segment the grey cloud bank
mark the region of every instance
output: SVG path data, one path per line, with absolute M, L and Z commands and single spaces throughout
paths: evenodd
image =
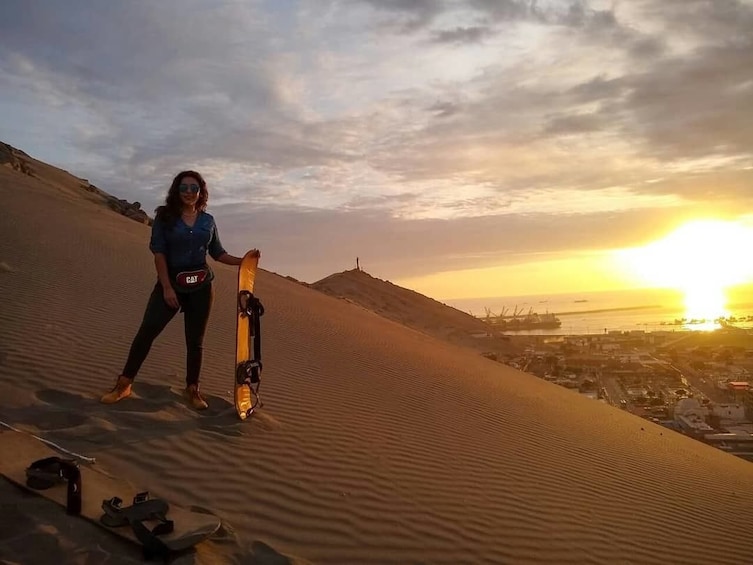
M 367 256 L 383 276 L 394 279 L 445 270 L 525 262 L 528 258 L 636 244 L 664 230 L 674 218 L 712 210 L 729 216 L 750 206 L 753 135 L 753 4 L 747 1 L 641 0 L 632 3 L 531 1 L 389 1 L 217 2 L 183 1 L 111 3 L 7 0 L 0 26 L 0 139 L 91 180 L 108 191 L 153 209 L 162 199 L 169 180 L 180 168 L 195 167 L 206 175 L 213 190 L 210 204 L 222 227 L 224 240 L 238 252 L 249 246 L 263 247 L 268 269 L 311 281 L 351 265 L 356 255 Z

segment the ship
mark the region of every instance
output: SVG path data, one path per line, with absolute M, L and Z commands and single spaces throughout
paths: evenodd
M 541 314 L 533 312 L 531 308 L 527 315 L 521 316 L 516 307 L 512 315 L 505 315 L 505 310 L 503 309 L 502 314 L 493 318 L 489 316 L 489 312 L 487 312 L 487 321 L 503 331 L 517 331 L 543 329 L 556 329 L 561 327 L 561 321 L 555 314 L 547 312 Z

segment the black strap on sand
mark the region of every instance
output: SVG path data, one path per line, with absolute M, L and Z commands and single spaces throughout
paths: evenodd
M 158 536 L 171 533 L 174 529 L 174 524 L 172 520 L 162 520 L 151 530 L 140 520 L 134 519 L 129 521 L 135 536 L 141 542 L 144 560 L 150 560 L 159 557 L 166 559 L 170 554 L 170 549 Z
M 63 472 L 62 458 L 53 456 L 37 460 L 33 462 L 26 468 L 27 486 L 36 490 L 45 490 L 66 482 Z
M 261 349 L 261 329 L 260 318 L 264 313 L 264 308 L 258 297 L 248 290 L 241 290 L 238 295 L 238 304 L 239 312 L 249 318 L 252 325 L 249 329 L 249 341 L 254 338 L 252 358 L 238 365 L 236 375 L 237 384 L 242 384 L 248 379 L 250 383 L 249 387 L 254 397 L 253 403 L 247 415 L 251 415 L 257 406 L 262 404 L 259 392 L 262 368 Z
M 169 505 L 164 499 L 152 499 L 147 490 L 134 495 L 132 506 L 124 507 L 122 499 L 116 496 L 109 499 L 103 500 L 101 506 L 104 513 L 100 518 L 100 522 L 106 526 L 111 527 L 118 527 L 126 525 L 132 520 L 142 520 L 157 519 L 163 521 L 167 520 L 166 513 L 169 512 Z
M 262 370 L 261 341 L 261 335 L 260 318 L 264 313 L 264 308 L 260 300 L 251 291 L 243 290 L 238 294 L 239 310 L 249 318 L 253 325 L 253 334 L 254 338 L 253 353 L 252 359 L 245 363 L 243 367 L 252 384 L 256 384 L 260 383 L 260 374 Z
M 258 364 L 255 374 L 252 374 L 251 381 L 253 383 L 260 381 L 260 374 L 262 370 L 261 343 L 261 335 L 260 318 L 264 312 L 263 306 L 258 298 L 252 295 L 251 298 L 252 317 L 254 329 L 254 353 L 253 358 Z
M 174 531 L 174 522 L 165 516 L 169 510 L 169 505 L 162 499 L 152 499 L 147 490 L 136 494 L 133 498 L 133 506 L 123 507 L 123 500 L 116 496 L 102 501 L 103 516 L 100 517 L 100 522 L 109 527 L 115 527 L 130 526 L 135 536 L 142 545 L 143 557 L 147 561 L 157 557 L 167 560 L 171 552 L 169 547 L 158 536 L 168 534 Z M 158 524 L 151 529 L 143 522 L 157 520 Z
M 80 469 L 76 461 L 69 459 L 63 459 L 55 455 L 34 461 L 26 468 L 27 486 L 36 490 L 45 490 L 58 485 L 67 484 L 66 512 L 71 515 L 80 515 L 82 505 L 82 485 Z

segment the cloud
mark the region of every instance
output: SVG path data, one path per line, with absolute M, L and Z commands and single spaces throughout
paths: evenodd
M 427 237 L 443 245 L 411 243 L 398 261 L 400 268 L 416 272 L 407 252 L 422 255 L 421 269 L 428 269 L 452 248 L 455 266 L 551 252 L 551 238 L 577 247 L 587 241 L 628 241 L 614 217 L 657 221 L 710 202 L 721 210 L 749 205 L 753 132 L 753 5 L 744 1 L 637 0 L 633 2 L 529 0 L 378 0 L 275 2 L 204 1 L 105 3 L 6 0 L 0 27 L 0 106 L 12 144 L 85 177 L 106 190 L 154 208 L 174 173 L 189 166 L 205 173 L 212 186 L 212 205 L 230 219 L 236 209 L 266 211 L 254 219 L 281 258 L 309 235 L 334 250 L 323 265 L 334 265 L 353 252 L 331 226 L 357 235 L 358 246 L 376 256 L 379 241 Z M 499 224 L 517 229 L 479 243 L 483 233 L 500 233 Z M 443 233 L 460 233 L 465 244 L 455 247 Z M 228 238 L 243 233 L 241 221 L 230 224 Z M 581 230 L 581 242 L 563 230 Z M 610 226 L 625 237 L 609 237 Z
M 494 32 L 490 27 L 476 26 L 471 27 L 459 27 L 449 30 L 442 30 L 435 32 L 433 41 L 440 43 L 457 44 L 476 43 L 480 42 L 483 38 L 494 34 Z
M 477 34 L 491 34 L 492 28 L 485 25 L 515 22 L 531 22 L 548 25 L 587 28 L 592 31 L 616 27 L 616 19 L 612 10 L 600 10 L 591 8 L 588 2 L 581 0 L 574 0 L 570 2 L 527 0 L 360 0 L 362 4 L 368 6 L 378 13 L 388 13 L 390 19 L 381 22 L 378 27 L 381 31 L 388 30 L 401 34 L 412 33 L 419 33 L 448 21 L 463 19 L 477 23 L 473 27 L 460 26 L 450 30 L 433 30 L 437 35 L 455 39 L 459 36 L 466 39 L 468 35 L 475 38 Z
M 389 27 L 400 33 L 408 33 L 427 27 L 445 8 L 444 0 L 360 0 L 376 11 L 389 14 L 389 18 L 381 23 L 380 28 Z
M 546 133 L 557 135 L 566 134 L 573 134 L 597 131 L 608 125 L 603 118 L 595 114 L 568 114 L 551 118 L 545 128 Z
M 406 180 L 440 179 L 460 175 L 482 183 L 496 181 L 501 190 L 524 190 L 549 185 L 579 186 L 588 191 L 603 188 L 606 183 L 622 183 L 642 192 L 645 178 L 668 173 L 664 166 L 684 161 L 689 169 L 703 156 L 743 157 L 735 169 L 750 156 L 753 111 L 749 70 L 753 65 L 751 41 L 745 31 L 751 21 L 750 6 L 725 11 L 701 10 L 697 4 L 692 21 L 684 10 L 679 29 L 697 29 L 689 23 L 712 21 L 719 37 L 704 36 L 696 50 L 679 51 L 648 31 L 639 31 L 626 15 L 624 25 L 615 13 L 592 18 L 604 29 L 612 30 L 613 35 L 584 34 L 573 46 L 568 59 L 549 52 L 545 41 L 541 45 L 537 60 L 501 65 L 466 83 L 465 95 L 430 105 L 431 117 L 422 129 L 400 138 L 399 144 L 372 158 L 372 164 Z M 672 29 L 672 9 L 654 24 Z M 570 25 L 583 21 L 582 10 L 570 10 Z M 624 48 L 614 38 L 631 38 Z M 645 55 L 661 55 L 656 61 L 645 61 Z M 578 167 L 567 166 L 577 154 Z M 526 171 L 524 179 L 518 179 L 520 169 Z M 597 43 L 607 50 L 593 51 Z M 388 156 L 396 154 L 403 156 L 397 161 Z M 672 191 L 683 190 L 674 182 Z M 698 193 L 688 188 L 688 196 Z M 664 185 L 650 187 L 659 191 Z
M 645 244 L 666 234 L 684 218 L 691 218 L 700 213 L 714 213 L 721 217 L 735 217 L 735 208 L 728 206 L 684 205 L 673 211 L 673 220 L 669 222 L 665 209 L 640 209 L 617 212 L 552 215 L 548 211 L 447 220 L 400 220 L 385 211 L 366 209 L 353 211 L 289 208 L 270 206 L 233 205 L 214 207 L 223 242 L 230 252 L 241 253 L 252 246 L 262 249 L 265 268 L 312 283 L 336 271 L 352 268 L 358 255 L 366 269 L 386 278 L 404 278 L 431 273 L 481 267 L 518 265 L 526 262 L 560 258 L 572 253 L 597 252 Z

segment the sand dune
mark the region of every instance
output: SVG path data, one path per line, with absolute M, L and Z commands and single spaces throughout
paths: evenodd
M 480 319 L 416 292 L 375 277 L 362 270 L 354 269 L 333 274 L 313 283 L 309 286 L 330 295 L 361 306 L 399 324 L 458 345 L 469 347 L 477 351 L 493 353 L 498 357 L 520 355 L 525 348 L 526 338 L 511 339 L 501 335 Z
M 204 548 L 193 557 L 196 562 L 262 563 L 287 562 L 285 556 L 314 563 L 662 563 L 753 563 L 753 528 L 745 519 L 753 510 L 753 465 L 621 411 L 484 358 L 470 350 L 403 327 L 356 306 L 262 270 L 256 288 L 265 306 L 263 408 L 250 422 L 237 421 L 231 403 L 234 341 L 235 271 L 217 264 L 216 299 L 210 322 L 202 384 L 211 408 L 201 414 L 188 409 L 180 398 L 184 361 L 182 318 L 177 318 L 157 341 L 135 385 L 136 396 L 110 407 L 96 401 L 120 370 L 155 278 L 147 245 L 149 228 L 88 200 L 0 166 L 0 196 L 4 205 L 0 234 L 0 298 L 0 419 L 97 459 L 101 465 L 180 504 L 206 507 L 222 517 L 238 538 L 233 547 Z M 22 546 L 28 562 L 44 554 L 44 543 L 58 543 L 58 555 L 89 552 L 94 562 L 103 550 L 130 559 L 138 555 L 102 538 L 91 544 L 96 528 L 78 524 L 42 502 L 2 486 L 0 503 L 14 504 L 35 532 L 63 532 L 35 545 L 18 543 L 27 530 L 4 529 L 0 537 L 0 559 L 17 562 Z

